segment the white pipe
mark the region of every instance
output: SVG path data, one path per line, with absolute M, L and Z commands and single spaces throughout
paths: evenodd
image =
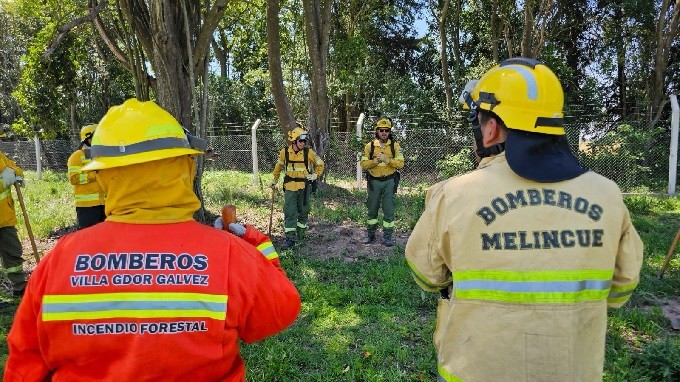
M 41 180 L 42 171 L 41 154 L 40 141 L 37 135 L 35 136 L 34 137 L 35 150 L 36 160 L 36 171 L 37 179 Z
M 256 134 L 256 130 L 262 121 L 258 118 L 254 123 L 251 128 L 251 146 L 252 158 L 253 180 L 253 185 L 257 187 L 259 183 L 258 168 L 257 142 Z
M 678 104 L 677 96 L 674 94 L 670 96 L 672 112 L 671 123 L 671 137 L 669 157 L 669 167 L 668 190 L 669 195 L 674 196 L 676 191 L 677 165 L 678 135 L 680 108 Z
M 358 151 L 357 156 L 356 169 L 357 189 L 361 189 L 362 185 L 362 169 L 360 165 L 360 160 L 363 153 Z M 356 134 L 358 141 L 362 141 L 362 130 L 365 114 L 361 113 L 357 121 L 356 128 Z

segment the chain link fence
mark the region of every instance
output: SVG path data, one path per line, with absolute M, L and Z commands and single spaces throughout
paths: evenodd
M 644 147 L 645 141 L 637 143 L 624 133 L 633 134 L 644 127 L 644 123 L 622 124 L 611 121 L 582 123 L 576 118 L 567 118 L 565 126 L 574 152 L 585 167 L 595 171 L 615 181 L 624 192 L 644 190 L 648 192 L 666 192 L 667 184 L 669 145 Z M 405 159 L 405 166 L 401 173 L 404 186 L 429 185 L 455 174 L 447 165 L 452 156 L 462 153 L 466 169 L 472 169 L 474 159 L 471 154 L 472 136 L 467 122 L 461 114 L 444 122 L 433 115 L 420 116 L 402 116 L 393 119 L 393 136 L 400 143 Z M 345 127 L 338 121 L 332 121 L 330 134 L 322 139 L 327 150 L 323 158 L 326 164 L 326 179 L 342 178 L 355 179 L 358 153 L 368 141 L 374 138 L 373 127 L 379 116 L 371 116 L 364 119 L 361 139 L 357 138 L 355 131 L 357 120 L 347 121 Z M 232 126 L 208 129 L 208 147 L 213 149 L 212 154 L 206 156 L 205 170 L 227 169 L 252 172 L 251 135 L 251 126 Z M 258 170 L 266 173 L 272 171 L 280 149 L 288 144 L 276 122 L 272 120 L 262 122 L 256 130 Z M 41 168 L 65 172 L 68 158 L 78 145 L 77 141 L 54 140 L 41 142 Z M 33 141 L 15 141 L 11 142 L 0 142 L 0 150 L 14 160 L 24 169 L 35 170 L 37 165 L 35 145 Z M 669 141 L 668 126 L 659 129 L 657 140 Z M 609 130 L 616 137 L 628 137 L 626 140 L 611 138 L 612 134 L 603 136 L 602 132 Z M 600 137 L 587 131 L 600 132 Z M 592 138 L 583 139 L 584 135 Z

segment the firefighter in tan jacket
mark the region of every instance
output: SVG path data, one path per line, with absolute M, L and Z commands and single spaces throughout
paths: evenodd
M 68 158 L 68 178 L 74 189 L 75 200 L 78 228 L 82 229 L 96 224 L 102 222 L 106 219 L 105 210 L 105 194 L 97 180 L 97 173 L 93 171 L 86 172 L 82 171 L 82 167 L 90 163 L 91 159 L 87 158 L 85 154 L 85 149 L 89 149 L 91 145 L 91 140 L 97 126 L 96 124 L 90 124 L 83 127 L 80 132 L 81 146 Z
M 627 301 L 638 283 L 643 254 L 643 245 L 633 225 L 617 185 L 599 174 L 583 169 L 569 148 L 562 124 L 563 92 L 558 79 L 549 68 L 537 60 L 516 58 L 504 62 L 488 71 L 479 81 L 471 82 L 462 97 L 478 124 L 473 125 L 476 151 L 481 161 L 477 170 L 433 185 L 427 192 L 425 209 L 407 243 L 406 256 L 417 284 L 426 291 L 440 292 L 433 343 L 438 355 L 438 376 L 441 381 L 597 381 L 602 378 L 608 307 L 620 307 Z

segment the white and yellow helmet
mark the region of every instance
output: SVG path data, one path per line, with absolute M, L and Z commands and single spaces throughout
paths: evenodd
M 308 132 L 301 127 L 299 127 L 299 126 L 288 132 L 288 139 L 291 143 L 298 139 L 305 140 L 306 140 L 308 136 Z
M 507 128 L 512 129 L 551 135 L 565 135 L 563 124 L 563 111 L 564 95 L 559 79 L 547 66 L 538 60 L 526 58 L 514 58 L 506 60 L 488 71 L 479 79 L 470 95 L 477 108 L 493 112 L 503 120 Z M 470 108 L 466 103 L 465 108 Z

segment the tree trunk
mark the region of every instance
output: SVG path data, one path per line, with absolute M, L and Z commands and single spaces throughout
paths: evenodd
M 329 127 L 330 113 L 326 74 L 330 32 L 331 0 L 303 0 L 306 37 L 312 66 L 310 97 L 308 109 L 308 126 L 312 140 L 312 145 L 318 155 L 323 158 L 330 143 Z
M 283 74 L 281 64 L 281 52 L 279 34 L 279 0 L 267 0 L 266 16 L 268 62 L 272 93 L 278 117 L 285 137 L 285 133 L 295 128 L 295 118 L 288 98 L 285 89 L 283 79 Z
M 663 0 L 661 5 L 659 17 L 657 21 L 656 34 L 656 42 L 654 62 L 654 66 L 652 72 L 652 108 L 657 108 L 662 102 L 665 95 L 665 78 L 669 60 L 671 53 L 671 45 L 678 35 L 678 28 L 680 17 L 680 0 L 675 0 L 673 8 L 671 12 L 670 0 Z M 650 112 L 650 116 L 654 114 Z
M 440 58 L 442 74 L 442 78 L 444 85 L 446 101 L 446 110 L 447 116 L 453 106 L 453 96 L 450 84 L 449 65 L 447 51 L 448 43 L 446 29 L 447 16 L 449 8 L 450 0 L 444 0 L 444 3 L 438 17 L 438 25 L 440 41 Z
M 490 17 L 491 42 L 492 52 L 492 57 L 494 62 L 499 62 L 499 55 L 498 48 L 500 39 L 499 22 L 498 14 L 499 12 L 499 7 L 498 0 L 492 0 L 492 9 Z
M 533 11 L 533 0 L 528 0 L 524 2 L 524 25 L 521 43 L 520 47 L 521 57 L 531 57 L 532 46 L 533 36 L 534 22 Z

